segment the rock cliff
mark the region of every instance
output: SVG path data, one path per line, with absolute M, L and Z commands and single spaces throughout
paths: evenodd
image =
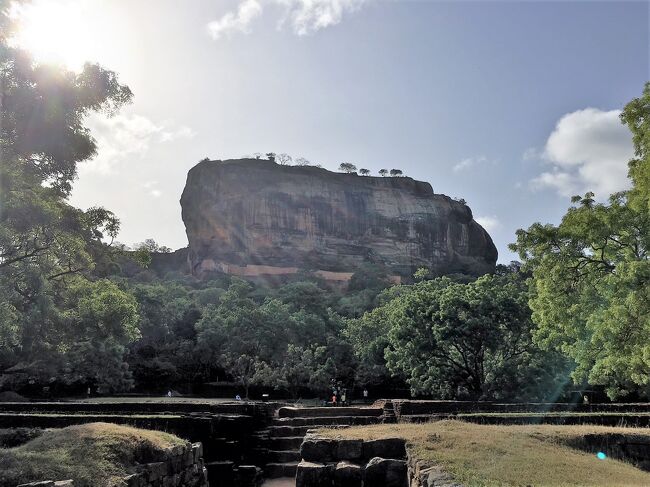
M 497 252 L 489 235 L 473 218 L 469 207 L 442 194 L 434 194 L 430 184 L 406 177 L 394 178 L 371 177 L 336 173 L 310 166 L 282 166 L 266 160 L 241 159 L 201 162 L 190 170 L 181 199 L 182 214 L 189 243 L 188 257 L 193 275 L 201 275 L 212 270 L 245 276 L 294 274 L 302 269 L 313 270 L 326 279 L 345 281 L 364 262 L 385 264 L 396 276 L 410 276 L 418 267 L 427 267 L 437 274 L 460 273 L 479 275 L 494 270 Z

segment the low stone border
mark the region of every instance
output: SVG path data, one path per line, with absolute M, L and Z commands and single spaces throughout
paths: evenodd
M 297 468 L 296 479 L 296 487 L 408 487 L 408 482 L 405 439 L 393 438 L 366 441 L 353 439 L 331 439 L 308 433 L 301 446 L 301 461 Z
M 208 487 L 207 471 L 204 465 L 202 443 L 186 443 L 163 451 L 161 461 L 138 465 L 136 468 L 137 472 L 128 476 L 123 479 L 128 487 Z M 60 481 L 42 481 L 19 485 L 18 487 L 74 487 L 74 482 L 70 479 Z
M 465 487 L 453 479 L 451 475 L 440 467 L 419 459 L 407 450 L 405 440 L 401 438 L 390 438 L 371 440 L 330 438 L 313 433 L 308 433 L 301 446 L 301 454 L 302 460 L 298 466 L 296 476 L 296 487 L 453 487 Z
M 165 452 L 165 458 L 161 461 L 141 465 L 137 467 L 138 472 L 128 476 L 124 479 L 128 487 L 208 487 L 207 470 L 204 465 L 203 456 L 203 448 L 201 443 L 188 443 L 173 447 Z

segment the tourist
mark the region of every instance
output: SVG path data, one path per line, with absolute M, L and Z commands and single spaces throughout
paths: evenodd
M 332 396 L 332 405 L 335 406 L 337 405 L 337 397 L 335 392 Z
M 170 390 L 168 390 L 167 395 L 167 397 L 172 397 L 172 391 Z
M 368 392 L 367 388 L 364 388 L 363 392 L 363 396 L 364 402 L 365 404 L 368 400 Z
M 343 389 L 341 396 L 341 404 L 342 406 L 346 406 L 347 405 L 346 402 L 347 395 L 346 394 L 346 389 Z
M 240 395 L 238 393 L 235 397 L 236 402 L 237 401 L 241 401 L 242 400 Z

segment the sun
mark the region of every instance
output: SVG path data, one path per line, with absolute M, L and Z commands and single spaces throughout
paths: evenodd
M 69 69 L 80 70 L 85 61 L 92 61 L 93 35 L 85 19 L 87 3 L 79 0 L 74 1 L 58 0 L 38 0 L 28 4 L 17 6 L 12 13 L 18 27 L 12 39 L 12 44 L 29 51 L 37 62 L 44 63 L 54 63 L 63 65 Z

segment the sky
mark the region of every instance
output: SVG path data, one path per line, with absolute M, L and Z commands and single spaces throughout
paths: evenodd
M 372 170 L 399 168 L 408 176 L 431 183 L 435 192 L 465 199 L 477 220 L 491 233 L 503 264 L 517 258 L 506 247 L 515 240 L 515 231 L 537 222 L 557 224 L 570 204 L 570 196 L 592 190 L 600 200 L 627 187 L 627 162 L 633 153 L 630 133 L 619 122 L 619 112 L 650 81 L 649 3 L 645 1 L 507 2 L 485 1 L 275 0 L 35 0 L 30 8 L 18 13 L 24 25 L 20 42 L 44 60 L 55 58 L 75 70 L 88 59 L 115 71 L 134 93 L 134 102 L 112 118 L 94 115 L 87 122 L 100 147 L 96 158 L 81 165 L 70 203 L 83 208 L 100 205 L 113 210 L 123 222 L 119 240 L 129 245 L 150 238 L 175 249 L 187 244 L 179 203 L 188 170 L 202 158 L 223 159 L 268 152 L 287 153 L 335 171 L 343 161 Z

